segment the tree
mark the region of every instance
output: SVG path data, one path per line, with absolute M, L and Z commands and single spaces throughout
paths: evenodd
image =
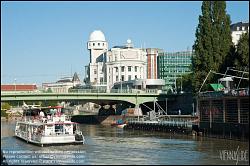
M 193 50 L 195 51 L 195 56 L 192 60 L 192 70 L 194 73 L 194 78 L 192 83 L 195 91 L 198 91 L 200 87 L 202 82 L 200 81 L 201 79 L 206 77 L 207 72 L 208 73 L 210 66 L 211 68 L 212 58 L 211 51 L 208 50 L 212 50 L 212 42 L 211 44 L 212 38 L 212 24 L 210 16 L 211 10 L 210 6 L 211 2 L 207 1 L 203 1 L 201 9 L 202 9 L 202 14 L 199 18 L 199 22 L 198 26 L 196 30 L 196 35 L 195 33 L 196 38 L 195 42 L 193 46 Z
M 179 87 L 183 86 L 182 87 L 182 91 L 183 91 L 186 92 L 192 92 L 193 87 L 192 86 L 193 73 L 189 73 L 191 74 L 186 74 L 182 75 L 182 77 L 177 79 L 176 82 L 178 89 L 178 92 L 180 92 L 181 90 Z
M 7 115 L 6 110 L 10 110 L 11 109 L 11 105 L 10 107 L 9 103 L 5 103 L 1 104 L 1 117 L 8 117 L 8 113 Z
M 193 46 L 193 50 L 195 51 L 195 56 L 192 60 L 192 70 L 194 73 L 192 83 L 195 92 L 198 92 L 201 86 L 209 71 L 212 70 L 217 72 L 221 72 L 225 70 L 223 66 L 225 60 L 227 55 L 229 54 L 233 44 L 231 39 L 230 22 L 231 24 L 230 17 L 226 12 L 226 1 L 203 1 L 201 9 L 202 9 L 202 15 L 199 16 L 199 23 L 196 30 L 196 38 L 195 42 Z M 212 75 L 206 80 L 209 82 L 217 82 L 218 77 Z
M 1 105 L 1 109 L 11 110 L 9 109 L 11 109 L 11 105 L 10 107 L 9 103 L 4 103 L 2 104 Z
M 239 40 L 237 47 L 235 59 L 234 64 L 236 68 L 240 70 L 245 70 L 241 68 L 243 67 L 243 68 L 247 66 L 249 69 L 249 34 L 248 32 L 243 34 L 242 35 Z
M 53 100 L 49 101 L 51 100 L 42 102 L 42 105 L 40 106 L 44 107 L 53 106 L 57 106 L 58 105 L 58 101 L 51 101 Z
M 249 34 L 248 32 L 243 34 L 242 34 L 237 45 L 237 49 L 235 55 L 234 64 L 235 68 L 241 71 L 249 71 Z M 249 81 L 245 81 L 247 80 L 243 81 L 242 80 L 241 85 L 242 87 L 246 87 L 249 86 Z M 244 77 L 249 77 L 249 74 L 245 74 Z M 238 76 L 242 76 L 242 73 L 239 73 Z
M 213 42 L 212 40 L 213 48 L 213 52 L 214 66 L 213 70 L 224 73 L 226 69 L 229 66 L 224 66 L 225 60 L 227 56 L 232 54 L 233 53 L 234 53 L 230 27 L 231 21 L 230 22 L 230 17 L 226 12 L 226 2 L 224 1 L 212 1 L 211 7 L 213 8 L 212 11 L 212 25 L 213 31 L 212 29 L 213 35 Z M 218 80 L 213 80 L 216 81 Z

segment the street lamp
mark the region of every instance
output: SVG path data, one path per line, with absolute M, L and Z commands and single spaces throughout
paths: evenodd
M 14 80 L 15 91 L 16 93 L 16 77 Z
M 182 74 L 181 77 L 181 89 L 180 93 L 182 94 L 183 93 L 182 88 Z
M 120 79 L 121 87 L 121 94 L 122 92 L 122 79 Z

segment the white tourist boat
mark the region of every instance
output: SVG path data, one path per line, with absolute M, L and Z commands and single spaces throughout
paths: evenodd
M 54 107 L 45 107 L 31 108 L 25 109 L 23 115 L 22 119 L 16 122 L 15 132 L 15 136 L 24 140 L 31 143 L 37 144 L 41 146 L 47 145 L 62 144 L 84 144 L 84 137 L 82 133 L 79 129 L 77 123 L 71 121 L 69 116 L 64 115 L 62 111 L 63 107 L 59 106 Z

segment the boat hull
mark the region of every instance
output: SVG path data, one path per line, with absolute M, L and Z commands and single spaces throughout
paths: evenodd
M 72 144 L 84 144 L 85 141 L 83 137 L 83 140 L 79 141 L 73 140 L 69 140 L 69 139 L 65 141 L 65 137 L 64 139 L 60 139 L 60 138 L 60 137 L 57 136 L 52 139 L 53 141 L 47 141 L 47 140 L 52 138 L 50 137 L 51 138 L 45 137 L 43 137 L 40 139 L 44 141 L 37 141 L 29 139 L 25 138 L 27 137 L 18 136 L 20 135 L 15 135 L 15 137 L 27 142 L 28 143 L 30 143 L 44 147 L 42 146 L 52 146 L 57 145 Z M 59 138 L 59 139 L 60 140 L 55 141 L 57 139 Z

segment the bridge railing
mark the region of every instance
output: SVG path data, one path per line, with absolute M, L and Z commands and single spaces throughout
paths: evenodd
M 109 91 L 108 91 L 105 89 L 70 89 L 67 93 L 119 93 L 132 94 L 158 94 L 163 92 L 157 89 L 147 89 L 143 90 L 137 89 L 112 89 Z M 64 92 L 47 92 L 43 90 L 39 90 L 35 91 L 1 91 L 1 94 L 43 94 L 43 93 L 47 94 L 51 94 L 55 93 L 59 94 L 62 93 L 66 93 Z
M 105 89 L 73 89 L 72 91 L 72 89 L 68 92 L 71 93 L 135 93 L 133 94 L 139 93 L 143 94 L 144 93 L 151 93 L 155 94 L 159 93 L 159 90 L 157 89 L 148 89 L 144 90 L 134 89 L 112 89 L 109 91 L 108 91 Z

